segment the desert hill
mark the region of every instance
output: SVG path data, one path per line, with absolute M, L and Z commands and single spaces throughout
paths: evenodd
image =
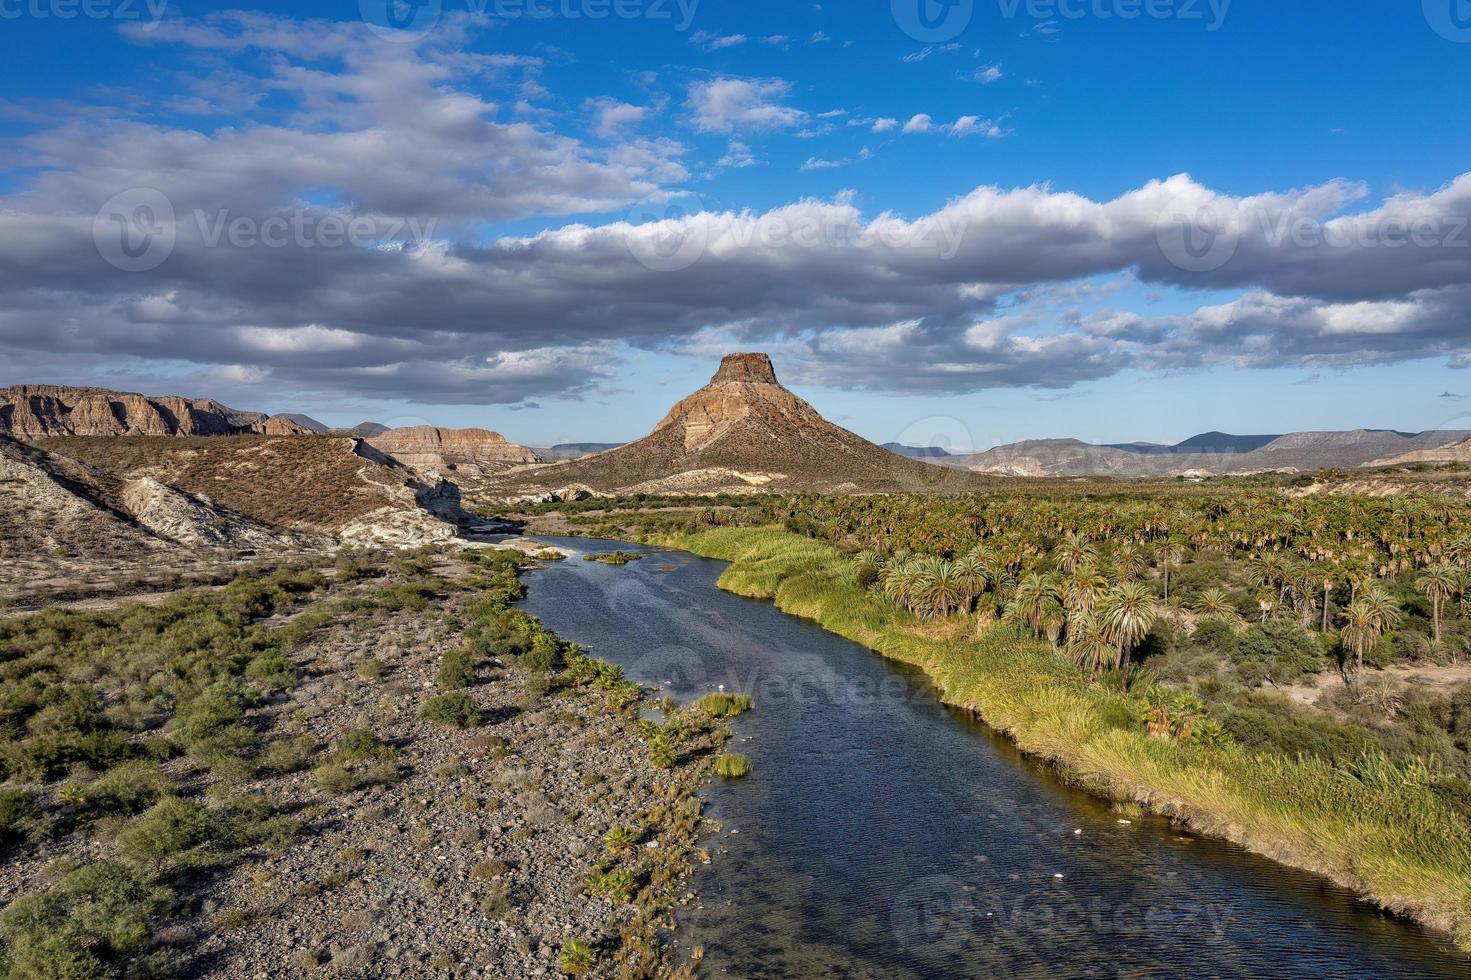
M 843 492 L 866 490 L 937 489 L 969 485 L 970 480 L 892 453 L 826 420 L 816 409 L 781 386 L 767 354 L 743 353 L 726 356 L 709 384 L 677 403 L 647 437 L 580 460 L 518 471 L 495 483 L 491 492 L 508 494 L 545 492 L 576 484 L 604 493 L 687 493 L 813 490 Z
M 1233 436 L 1223 433 L 1207 433 L 1172 447 L 1143 444 L 1095 445 L 1072 439 L 1033 440 L 1000 446 L 982 453 L 935 460 L 938 465 L 960 467 L 973 472 L 1017 476 L 1107 476 L 1130 477 L 1349 469 L 1372 465 L 1388 465 L 1384 461 L 1415 453 L 1431 451 L 1471 438 L 1471 432 L 1450 430 L 1405 433 L 1389 430 L 1360 429 L 1340 432 L 1300 432 L 1277 436 Z
M 1400 466 L 1422 464 L 1471 463 L 1471 437 L 1451 444 L 1428 449 L 1415 450 L 1394 456 L 1373 460 L 1367 465 L 1376 467 L 1381 466 Z

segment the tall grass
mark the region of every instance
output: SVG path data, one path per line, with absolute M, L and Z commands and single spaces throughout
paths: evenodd
M 1129 695 L 1097 685 L 1048 647 L 999 624 L 980 632 L 932 629 L 871 595 L 854 580 L 847 558 L 830 545 L 781 530 L 724 528 L 663 541 L 700 555 L 732 562 L 718 584 L 744 596 L 772 599 L 784 611 L 814 620 L 825 628 L 929 673 L 947 703 L 969 708 L 1028 752 L 1052 761 L 1066 774 L 1099 793 L 1140 804 L 1289 864 L 1321 873 L 1390 909 L 1452 934 L 1463 948 L 1471 950 L 1471 826 L 1451 802 L 1438 793 L 1432 771 L 1374 756 L 1352 766 L 1336 766 L 1322 759 L 1249 752 L 1235 744 L 1214 747 L 1150 738 L 1138 720 L 1143 704 Z

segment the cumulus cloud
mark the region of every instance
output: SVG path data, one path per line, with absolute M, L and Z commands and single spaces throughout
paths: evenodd
M 754 79 L 721 77 L 690 84 L 688 103 L 695 127 L 704 132 L 726 133 L 738 130 L 767 130 L 798 126 L 808 118 L 807 113 L 782 104 L 791 92 L 791 83 L 780 79 Z
M 678 141 L 624 137 L 637 115 L 614 100 L 587 107 L 614 145 L 594 148 L 543 124 L 508 120 L 501 105 L 456 86 L 468 71 L 512 90 L 548 70 L 538 63 L 466 53 L 447 31 L 439 48 L 364 43 L 360 32 L 241 14 L 163 23 L 147 43 L 189 44 L 226 63 L 247 52 L 233 84 L 271 94 L 273 114 L 210 130 L 178 129 L 139 110 L 34 115 L 7 149 L 23 165 L 0 200 L 0 339 L 10 380 L 109 370 L 135 389 L 151 364 L 170 379 L 194 371 L 221 384 L 436 402 L 510 404 L 578 392 L 601 382 L 626 348 L 693 350 L 715 345 L 770 346 L 803 381 L 898 391 L 968 391 L 1008 385 L 1065 386 L 1127 369 L 1184 370 L 1213 364 L 1346 366 L 1433 356 L 1464 364 L 1471 294 L 1471 173 L 1430 192 L 1402 192 L 1376 202 L 1351 181 L 1247 196 L 1224 194 L 1180 174 L 1101 201 L 1045 186 L 977 188 L 922 216 L 864 212 L 852 193 L 760 211 L 714 211 L 667 195 L 686 179 Z M 806 115 L 783 104 L 791 89 L 779 80 L 715 78 L 691 94 L 692 109 L 710 131 L 727 133 L 724 166 L 745 166 L 753 156 L 735 130 L 790 127 Z M 172 236 L 172 251 L 148 271 L 130 272 L 105 258 L 108 198 L 138 186 L 162 191 L 175 216 L 147 215 Z M 1153 317 L 1110 308 L 1115 294 L 1096 288 L 1084 304 L 1076 284 L 1107 277 L 1211 297 L 1189 313 Z M 307 234 L 267 246 L 214 235 L 219 217 L 302 222 Z M 324 244 L 321 227 L 366 219 L 373 233 L 359 245 Z M 535 217 L 552 226 L 537 234 L 495 238 L 485 222 Z M 567 212 L 626 209 L 641 199 L 635 219 L 565 224 Z M 395 216 L 439 219 L 418 228 L 392 231 Z M 1205 224 L 1182 238 L 1173 223 L 1180 214 Z M 977 119 L 947 127 L 983 135 L 991 124 Z M 905 129 L 940 129 L 929 116 L 914 116 Z
M 905 123 L 902 132 L 906 134 L 929 132 L 933 127 L 933 118 L 928 114 L 921 113 L 913 116 Z

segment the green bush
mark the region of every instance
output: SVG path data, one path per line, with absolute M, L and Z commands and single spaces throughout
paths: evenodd
M 651 765 L 659 769 L 667 769 L 672 767 L 678 759 L 678 750 L 672 737 L 666 732 L 660 731 L 648 740 L 648 757 Z
M 476 678 L 477 660 L 469 651 L 461 649 L 448 652 L 441 659 L 437 675 L 437 683 L 443 690 L 458 690 L 474 685 Z
M 40 814 L 31 796 L 24 791 L 13 789 L 0 789 L 0 842 L 9 842 L 31 836 L 37 827 Z
M 473 697 L 460 691 L 433 697 L 421 707 L 420 716 L 426 720 L 468 729 L 478 726 L 481 722 L 481 714 L 479 706 Z
M 168 889 L 154 886 L 142 872 L 118 861 L 102 861 L 73 870 L 52 888 L 16 899 L 0 916 L 0 926 L 10 950 L 5 966 L 8 980 L 84 980 L 88 978 L 117 976 L 125 959 L 140 950 L 149 936 L 151 920 L 169 905 L 173 896 Z
M 116 766 L 91 783 L 78 786 L 79 803 L 95 815 L 135 814 L 151 805 L 173 788 L 173 784 L 155 762 L 131 761 Z
M 595 873 L 589 876 L 588 883 L 589 890 L 596 894 L 605 896 L 619 904 L 626 904 L 631 901 L 638 886 L 637 880 L 632 872 L 626 869 L 619 868 L 602 873 Z
M 179 857 L 210 840 L 215 830 L 215 820 L 202 806 L 171 795 L 162 799 L 118 835 L 117 848 L 119 856 L 143 866 L 150 866 Z
M 1268 681 L 1275 685 L 1289 684 L 1321 672 L 1327 664 L 1324 648 L 1317 638 L 1297 623 L 1285 620 L 1270 620 L 1249 628 L 1237 637 L 1230 654 L 1244 682 L 1256 686 Z
M 561 651 L 557 641 L 550 633 L 539 633 L 533 638 L 530 649 L 520 657 L 522 665 L 533 670 L 548 672 L 560 669 L 562 665 Z
M 270 649 L 256 656 L 248 665 L 245 672 L 246 678 L 269 690 L 286 690 L 295 686 L 297 675 L 296 664 L 278 649 Z
M 367 729 L 360 728 L 350 730 L 341 735 L 334 744 L 334 760 L 348 763 L 369 760 L 389 760 L 396 756 L 396 751 Z

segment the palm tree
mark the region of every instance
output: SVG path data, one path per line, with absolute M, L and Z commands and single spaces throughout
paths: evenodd
M 1176 544 L 1170 543 L 1158 553 L 1158 561 L 1163 577 L 1163 598 L 1168 603 L 1170 596 L 1170 574 L 1172 569 L 1178 567 L 1184 562 L 1186 554 L 1183 548 Z
M 1210 588 L 1203 591 L 1196 596 L 1194 602 L 1195 609 L 1201 614 L 1208 617 L 1220 616 L 1228 612 L 1234 613 L 1234 608 L 1226 591 L 1220 588 Z
M 1110 591 L 1099 606 L 1099 612 L 1111 639 L 1118 652 L 1118 665 L 1121 669 L 1126 663 L 1130 652 L 1142 642 L 1153 625 L 1157 616 L 1157 602 L 1150 588 L 1142 582 L 1124 582 Z
M 1097 547 L 1084 535 L 1073 530 L 1064 535 L 1056 550 L 1056 564 L 1059 570 L 1067 575 L 1071 575 L 1081 566 L 1097 564 L 1099 554 Z
M 1067 653 L 1074 662 L 1084 669 L 1094 672 L 1101 672 L 1114 664 L 1119 659 L 1119 652 L 1113 643 L 1106 625 L 1100 616 L 1089 613 L 1069 624 L 1068 633 Z
M 1345 610 L 1345 624 L 1342 629 L 1343 642 L 1354 651 L 1356 663 L 1355 676 L 1361 676 L 1363 669 L 1364 655 L 1377 641 L 1380 631 L 1374 610 L 1362 600 L 1355 600 Z M 1345 675 L 1345 684 L 1349 680 Z
M 1443 563 L 1429 567 L 1417 580 L 1416 585 L 1429 599 L 1432 606 L 1434 640 L 1438 645 L 1441 641 L 1441 614 L 1443 603 L 1457 591 L 1460 579 L 1455 568 Z
M 989 575 L 981 555 L 974 551 L 955 562 L 955 568 L 962 587 L 965 607 L 967 611 L 971 609 L 975 601 L 986 589 L 989 583 Z
M 1064 604 L 1070 614 L 1075 617 L 1085 615 L 1093 610 L 1099 600 L 1108 590 L 1108 580 L 1092 567 L 1084 565 L 1077 568 L 1065 581 L 1062 592 Z
M 1116 576 L 1122 582 L 1128 582 L 1138 577 L 1145 567 L 1145 561 L 1142 553 L 1138 547 L 1131 543 L 1125 542 L 1114 549 L 1113 559 Z
M 1037 572 L 1032 572 L 1022 577 L 1015 587 L 1008 610 L 1014 617 L 1027 624 L 1033 633 L 1034 638 L 1041 638 L 1048 610 L 1048 601 L 1056 601 L 1057 591 L 1054 583 L 1047 577 Z
M 942 617 L 948 616 L 951 610 L 959 607 L 968 600 L 965 583 L 955 563 L 936 558 L 925 561 L 923 584 L 920 597 L 934 613 Z

